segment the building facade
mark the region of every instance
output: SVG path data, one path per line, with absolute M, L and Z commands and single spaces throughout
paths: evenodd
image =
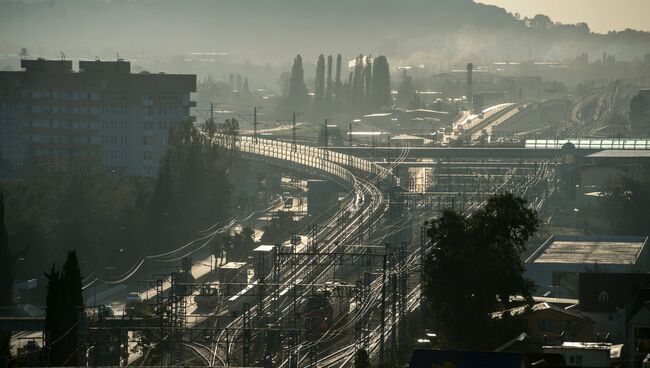
M 191 118 L 190 109 L 193 105 L 189 95 L 196 90 L 196 76 L 143 72 L 135 74 L 130 72 L 130 63 L 122 60 L 112 61 L 79 61 L 78 70 L 73 70 L 72 60 L 21 60 L 22 71 L 12 71 L 0 72 L 0 151 L 4 164 L 18 172 L 31 157 L 67 158 L 72 157 L 96 157 L 109 170 L 127 174 L 152 176 L 156 174 L 160 158 L 166 149 L 169 129 Z
M 525 275 L 536 283 L 538 293 L 551 292 L 554 296 L 574 298 L 578 296 L 579 277 L 580 273 L 589 272 L 600 272 L 617 273 L 642 272 L 647 271 L 650 254 L 646 245 L 648 237 L 618 236 L 573 236 L 553 235 L 525 261 Z

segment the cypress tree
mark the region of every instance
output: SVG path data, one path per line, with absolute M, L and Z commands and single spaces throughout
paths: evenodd
M 238 93 L 241 93 L 242 87 L 242 76 L 239 74 L 237 74 L 236 79 L 236 89 Z
M 365 85 L 364 104 L 366 109 L 369 109 L 371 106 L 372 90 L 371 86 L 373 69 L 372 71 L 372 59 L 370 55 L 365 57 L 364 75 L 365 81 Z
M 329 114 L 331 108 L 332 102 L 333 87 L 332 74 L 333 59 L 332 55 L 329 55 L 327 59 L 327 70 L 326 93 L 326 109 Z
M 352 111 L 361 111 L 363 103 L 364 95 L 364 80 L 363 55 L 359 55 L 355 60 L 355 65 L 353 78 L 352 85 L 352 95 L 350 99 L 352 104 Z
M 354 71 L 350 71 L 348 76 L 348 80 L 345 87 L 345 95 L 343 100 L 341 101 L 345 101 L 345 109 L 349 111 L 352 111 L 354 106 L 353 100 L 355 91 L 354 90 Z
M 74 356 L 76 351 L 77 335 L 76 325 L 78 321 L 79 311 L 83 308 L 82 281 L 78 260 L 75 251 L 69 251 L 65 262 L 62 271 L 58 271 L 53 264 L 50 274 L 46 274 L 48 281 L 46 302 L 47 306 L 45 321 L 45 329 L 48 335 L 46 348 L 50 349 L 50 365 L 55 366 L 73 366 L 76 362 Z
M 323 106 L 325 91 L 325 61 L 324 56 L 325 55 L 321 54 L 318 59 L 315 76 L 314 102 L 313 109 L 315 116 L 320 116 L 323 111 Z
M 14 257 L 12 257 L 8 242 L 8 237 L 5 225 L 4 216 L 4 199 L 2 194 L 0 194 L 0 315 L 8 315 L 13 301 L 14 267 Z M 10 354 L 10 346 L 11 332 L 0 332 L 0 357 L 5 357 L 9 358 Z
M 411 103 L 413 100 L 413 96 L 415 96 L 416 92 L 415 86 L 412 78 L 407 73 L 405 69 L 402 74 L 401 80 L 398 88 L 397 103 L 400 107 L 407 108 L 411 108 Z
M 60 273 L 53 264 L 51 271 L 45 275 L 48 280 L 47 288 L 46 303 L 45 329 L 46 337 L 46 342 L 50 357 L 50 364 L 53 366 L 61 365 L 64 359 L 63 355 L 58 348 L 59 344 L 58 338 L 64 333 L 62 312 L 63 306 L 62 290 Z
M 248 78 L 246 77 L 244 80 L 242 89 L 242 93 L 246 96 L 248 96 L 251 94 L 249 86 Z
M 377 109 L 383 107 L 392 105 L 390 82 L 389 64 L 386 57 L 382 55 L 374 59 L 373 64 L 372 89 L 372 105 L 373 109 Z
M 171 164 L 171 156 L 168 152 L 162 160 L 150 205 L 147 221 L 148 242 L 145 244 L 145 248 L 150 248 L 151 252 L 165 251 L 171 248 L 178 240 L 177 226 L 176 221 L 178 213 L 178 208 L 176 204 L 176 191 L 174 190 L 172 169 Z
M 337 56 L 336 63 L 335 86 L 335 105 L 337 110 L 340 110 L 342 107 L 342 96 L 341 79 L 342 57 L 339 53 Z
M 306 110 L 308 102 L 308 91 L 304 81 L 304 72 L 301 55 L 297 55 L 294 61 L 292 68 L 289 87 L 289 94 L 287 100 L 287 105 L 289 112 L 303 112 Z

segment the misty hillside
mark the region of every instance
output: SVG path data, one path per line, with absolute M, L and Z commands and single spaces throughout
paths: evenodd
M 543 15 L 531 19 L 518 19 L 501 8 L 475 3 L 471 0 L 229 0 L 191 0 L 185 1 L 163 0 L 74 0 L 18 1 L 0 1 L 0 33 L 4 35 L 0 45 L 0 53 L 10 53 L 27 46 L 35 56 L 54 56 L 61 50 L 71 57 L 113 57 L 117 51 L 126 58 L 167 56 L 195 52 L 229 52 L 235 60 L 286 62 L 293 54 L 301 53 L 310 58 L 320 53 L 341 52 L 349 56 L 359 53 L 383 53 L 406 62 L 449 63 L 472 60 L 506 59 L 516 60 L 529 56 L 544 59 L 569 59 L 584 51 L 597 55 L 605 51 L 626 59 L 640 58 L 650 50 L 650 33 L 627 31 L 602 35 L 590 33 L 586 25 L 558 25 Z

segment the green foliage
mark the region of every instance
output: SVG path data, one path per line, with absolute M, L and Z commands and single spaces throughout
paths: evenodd
M 2 195 L 0 195 L 0 315 L 4 315 L 11 306 L 12 305 L 14 276 L 14 262 L 9 245 L 9 242 L 4 219 L 4 200 Z
M 318 59 L 316 67 L 315 78 L 314 98 L 313 107 L 313 112 L 314 116 L 319 117 L 324 113 L 325 104 L 326 100 L 325 91 L 325 59 L 323 54 L 321 54 Z
M 348 109 L 352 112 L 359 112 L 363 111 L 364 107 L 364 85 L 364 60 L 363 55 L 359 54 L 355 60 L 355 68 L 354 66 L 352 77 L 349 94 L 346 99 L 349 103 Z
M 170 147 L 162 162 L 150 207 L 148 221 L 150 253 L 167 250 L 193 238 L 197 230 L 206 228 L 226 218 L 230 212 L 230 201 L 231 185 L 229 181 L 229 156 L 227 151 L 216 143 L 216 139 L 224 139 L 227 147 L 235 147 L 239 126 L 237 120 L 231 119 L 226 121 L 221 131 L 210 121 L 201 132 L 192 122 L 186 122 L 170 132 Z
M 521 295 L 529 297 L 535 285 L 523 276 L 524 270 L 520 257 L 528 240 L 538 228 L 538 220 L 536 212 L 525 207 L 525 201 L 508 193 L 495 195 L 489 199 L 485 207 L 475 212 L 468 218 L 451 210 L 445 210 L 440 218 L 430 222 L 428 232 L 433 245 L 425 260 L 424 293 L 437 331 L 448 346 L 456 348 L 489 348 L 491 343 L 497 343 L 492 339 L 499 329 L 488 315 L 500 303 L 508 305 L 510 295 Z
M 605 199 L 599 209 L 602 217 L 610 226 L 612 232 L 619 235 L 628 235 L 643 236 L 647 235 L 648 227 L 650 224 L 650 177 L 646 177 L 640 180 L 625 176 L 619 178 L 605 189 Z
M 372 87 L 372 109 L 378 109 L 382 107 L 392 106 L 389 65 L 386 57 L 382 55 L 374 59 L 373 64 Z
M 332 101 L 334 90 L 332 75 L 333 59 L 332 55 L 329 55 L 327 59 L 327 69 L 326 92 L 326 106 L 328 110 L 331 109 Z
M 630 102 L 630 110 L 629 114 L 630 120 L 633 125 L 637 125 L 643 123 L 648 117 L 648 111 L 649 107 L 645 97 L 639 93 L 632 98 Z
M 407 74 L 406 70 L 403 70 L 400 82 L 398 86 L 397 105 L 404 108 L 411 108 L 412 104 L 413 96 L 415 95 L 416 91 L 414 83 L 413 78 Z
M 76 326 L 79 314 L 83 307 L 83 301 L 81 285 L 81 273 L 75 251 L 69 251 L 62 270 L 58 271 L 53 264 L 51 273 L 45 274 L 48 279 L 47 296 L 47 307 L 45 323 L 45 330 L 48 334 L 47 346 L 50 350 L 50 365 L 55 366 L 73 366 L 76 362 L 74 356 L 76 351 L 77 335 Z
M 365 57 L 364 78 L 364 84 L 365 82 L 364 90 L 365 96 L 364 94 L 363 105 L 366 111 L 371 109 L 372 105 L 372 94 L 373 96 L 372 86 L 373 76 L 372 59 L 370 55 Z
M 264 244 L 275 244 L 283 238 L 287 238 L 290 233 L 296 229 L 298 223 L 293 218 L 293 212 L 289 211 L 282 211 L 277 213 L 266 227 L 263 228 L 264 232 L 260 240 Z
M 297 55 L 294 61 L 291 72 L 288 95 L 285 97 L 283 113 L 298 112 L 303 112 L 307 111 L 308 101 L 308 91 L 304 81 L 304 70 L 301 56 Z
M 170 132 L 170 147 L 160 162 L 158 179 L 130 177 L 104 170 L 100 162 L 91 158 L 83 158 L 29 162 L 25 168 L 22 181 L 9 181 L 1 184 L 6 195 L 8 213 L 12 214 L 7 220 L 9 242 L 19 250 L 31 245 L 19 270 L 26 278 L 35 272 L 44 272 L 43 265 L 58 259 L 68 249 L 75 249 L 84 268 L 106 275 L 106 266 L 117 267 L 106 276 L 125 271 L 144 256 L 170 250 L 196 237 L 196 231 L 207 228 L 229 216 L 231 187 L 228 161 L 233 159 L 228 151 L 215 143 L 215 139 L 224 139 L 230 147 L 237 143 L 238 122 L 233 118 L 220 128 L 210 121 L 201 132 L 192 122 L 184 122 Z
M 338 53 L 336 60 L 336 67 L 334 91 L 335 96 L 334 99 L 334 108 L 337 110 L 341 108 L 343 102 L 342 97 L 342 87 L 341 76 L 342 60 L 342 56 Z
M 119 174 L 105 171 L 99 161 L 91 158 L 76 158 L 74 159 L 32 160 L 26 164 L 23 174 L 24 180 L 3 182 L 2 186 L 6 196 L 7 213 L 12 214 L 6 219 L 10 242 L 17 249 L 27 249 L 18 271 L 21 277 L 33 276 L 35 272 L 45 272 L 44 265 L 61 258 L 67 249 L 76 249 L 82 264 L 89 269 L 101 269 L 123 259 L 117 259 L 117 251 L 122 247 L 124 257 L 137 257 L 143 252 L 143 227 L 150 196 L 152 181 L 146 178 L 125 177 Z
M 4 202 L 3 197 L 0 193 L 0 315 L 7 315 L 13 303 L 13 287 L 15 276 L 14 272 L 15 264 L 15 256 L 11 254 L 4 218 Z M 0 332 L 0 357 L 10 357 L 10 348 L 11 332 Z
M 244 261 L 248 255 L 250 255 L 253 250 L 256 246 L 256 242 L 255 242 L 253 237 L 254 233 L 252 229 L 248 227 L 244 227 L 241 232 L 237 232 L 233 235 L 226 238 L 224 242 L 227 246 L 228 252 L 228 260 Z

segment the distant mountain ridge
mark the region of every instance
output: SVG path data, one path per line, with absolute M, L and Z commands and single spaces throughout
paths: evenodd
M 61 50 L 73 53 L 102 55 L 115 53 L 130 54 L 172 55 L 196 51 L 216 50 L 230 52 L 234 57 L 261 63 L 266 61 L 285 62 L 298 52 L 313 57 L 319 53 L 343 53 L 351 57 L 358 52 L 390 54 L 404 60 L 428 60 L 439 63 L 459 62 L 468 58 L 515 59 L 529 55 L 541 59 L 567 59 L 585 51 L 597 56 L 605 51 L 626 59 L 639 58 L 650 51 L 650 33 L 630 30 L 601 35 L 590 33 L 587 24 L 569 25 L 556 24 L 546 16 L 537 16 L 532 19 L 518 19 L 501 8 L 468 0 L 185 0 L 50 0 L 22 1 L 0 1 L 0 52 L 7 52 L 23 46 L 55 52 Z

